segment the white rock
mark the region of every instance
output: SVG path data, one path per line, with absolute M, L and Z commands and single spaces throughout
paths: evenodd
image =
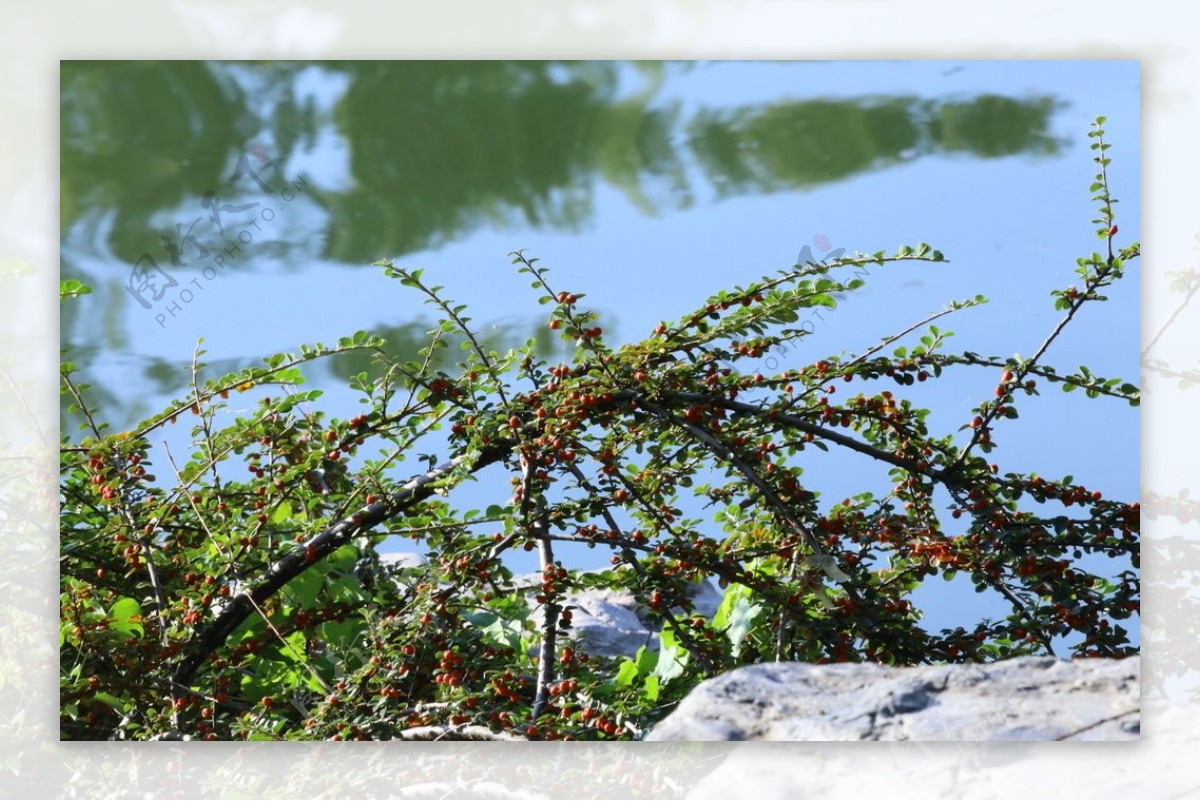
M 657 647 L 657 633 L 649 630 L 636 614 L 633 598 L 627 593 L 608 590 L 592 590 L 568 597 L 565 604 L 572 607 L 572 637 L 581 649 L 592 655 L 606 657 L 633 656 L 641 646 Z
M 1059 660 L 1047 657 L 1015 659 L 986 665 L 952 665 L 890 668 L 869 664 L 841 664 L 767 663 L 740 668 L 702 683 L 646 737 L 650 740 L 890 741 L 1101 740 L 1137 740 L 1140 733 L 1139 660 Z

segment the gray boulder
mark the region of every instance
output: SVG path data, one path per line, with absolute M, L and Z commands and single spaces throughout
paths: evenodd
M 579 649 L 597 657 L 633 657 L 642 645 L 654 651 L 659 647 L 659 633 L 662 624 L 653 620 L 649 610 L 641 606 L 628 591 L 620 590 L 593 589 L 570 594 L 564 600 L 564 605 L 572 608 L 572 625 L 570 637 Z M 690 594 L 694 612 L 710 619 L 720 604 L 723 596 L 720 590 L 708 582 L 698 582 L 691 585 Z
M 659 723 L 645 739 L 665 741 L 1022 741 L 1137 740 L 1140 732 L 1139 660 L 1061 660 L 1050 657 L 1029 657 L 982 665 L 949 665 L 891 668 L 869 664 L 841 664 L 767 663 L 740 668 L 702 683 L 685 698 L 676 711 Z
M 633 656 L 642 645 L 648 648 L 658 647 L 656 633 L 650 631 L 637 614 L 636 604 L 629 593 L 607 590 L 591 590 L 567 597 L 565 601 L 572 609 L 572 638 L 576 643 L 576 647 L 594 656 L 608 657 Z

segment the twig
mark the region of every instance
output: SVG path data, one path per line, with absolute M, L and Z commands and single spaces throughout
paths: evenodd
M 803 431 L 876 459 L 915 473 L 924 474 L 943 481 L 947 480 L 946 471 L 939 471 L 928 468 L 921 469 L 915 460 L 897 456 L 893 453 L 879 449 L 836 431 L 822 427 L 796 415 L 778 412 L 770 408 L 766 408 L 716 395 L 700 393 L 678 392 L 666 396 L 665 400 L 674 404 L 692 403 L 696 402 L 718 406 L 737 413 L 757 417 L 764 417 L 785 427 Z
M 1058 656 L 1053 648 L 1051 639 L 1036 623 L 1036 619 L 1016 595 L 1000 579 L 993 582 L 989 582 L 991 586 L 1006 598 L 1022 616 L 1026 619 L 1036 632 L 1040 641 L 1050 656 Z
M 0 367 L 3 371 L 6 378 L 16 396 L 32 422 L 35 429 L 44 446 L 49 444 L 47 440 L 44 432 L 37 418 L 24 395 L 16 383 L 8 369 L 5 367 Z
M 60 371 L 62 380 L 67 386 L 80 410 L 84 415 L 88 422 L 89 426 L 98 440 L 102 438 L 101 430 L 92 415 L 90 409 L 85 402 L 79 389 L 71 379 L 69 374 Z
M 1168 318 L 1154 335 L 1142 351 L 1140 356 L 1144 360 L 1147 358 L 1150 351 L 1170 326 L 1173 325 L 1176 319 L 1193 298 L 1200 289 L 1200 280 L 1196 280 L 1196 276 L 1193 274 L 1191 284 L 1183 300 L 1172 312 Z
M 316 670 L 292 644 L 288 642 L 270 619 L 266 612 L 251 599 L 250 603 L 254 605 L 255 610 L 263 620 L 266 626 L 274 635 L 284 648 L 294 654 L 297 659 L 324 690 L 328 694 L 332 689 Z
M 932 314 L 924 319 L 915 323 L 899 333 L 887 337 L 874 346 L 842 365 L 844 367 L 848 367 L 866 359 L 893 343 L 904 337 L 915 330 L 944 316 L 959 310 L 963 307 L 952 306 Z

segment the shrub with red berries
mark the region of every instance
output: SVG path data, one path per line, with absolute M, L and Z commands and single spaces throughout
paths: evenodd
M 1095 186 L 1108 253 L 1080 258 L 1076 285 L 1053 293 L 1063 319 L 1030 357 L 992 356 L 948 350 L 949 332 L 926 320 L 891 352 L 833 353 L 771 374 L 763 360 L 806 335 L 796 319 L 862 287 L 856 267 L 945 258 L 928 244 L 801 265 L 706 298 L 676 322 L 663 321 L 638 342 L 612 343 L 579 293 L 560 289 L 537 260 L 517 251 L 513 263 L 549 308 L 549 325 L 576 348 L 571 364 L 547 363 L 530 345 L 501 355 L 484 343 L 458 305 L 416 271 L 382 263 L 383 273 L 426 299 L 441 319 L 423 359 L 397 363 L 370 333 L 267 358 L 266 365 L 209 380 L 127 433 L 113 433 L 97 422 L 61 449 L 61 734 L 64 739 L 147 739 L 173 732 L 202 739 L 470 739 L 605 740 L 638 738 L 704 678 L 756 661 L 915 663 L 989 661 L 1031 653 L 1120 658 L 1138 652 L 1129 633 L 1139 605 L 1139 504 L 1089 488 L 1086 476 L 1049 477 L 1005 464 L 1003 446 L 1019 437 L 1018 418 L 1049 385 L 1080 392 L 1079 401 L 1138 405 L 1139 388 L 1118 378 L 1054 369 L 1054 342 L 1077 315 L 1101 312 L 1140 246 L 1112 250 L 1117 231 L 1103 168 Z M 616 659 L 595 656 L 575 636 L 574 596 L 589 587 L 625 590 L 659 630 L 659 648 Z M 381 368 L 352 381 L 367 403 L 343 420 L 297 386 L 307 363 L 352 351 L 377 353 Z M 939 632 L 926 629 L 915 592 L 927 581 L 957 577 L 999 602 L 1003 613 Z M 889 489 L 827 499 L 807 483 L 805 469 L 828 451 L 841 451 L 881 469 Z M 912 391 L 951 372 L 989 376 L 983 400 L 956 413 L 952 430 L 936 431 Z M 163 451 L 159 431 L 181 419 L 193 425 L 191 457 Z M 713 618 L 697 614 L 691 590 L 697 580 L 718 583 L 725 597 Z M 90 395 L 64 363 L 62 392 L 87 413 Z M 535 552 L 541 569 L 531 577 L 513 575 L 510 555 Z M 491 501 L 469 509 L 460 499 L 468 482 L 491 493 Z M 465 343 L 457 365 L 439 356 L 446 334 Z M 423 552 L 423 563 L 380 558 L 385 539 L 389 549 Z M 599 551 L 607 569 L 581 571 L 579 555 Z

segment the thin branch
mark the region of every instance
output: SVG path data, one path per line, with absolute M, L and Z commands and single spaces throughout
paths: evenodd
M 791 617 L 791 612 L 787 604 L 781 604 L 778 616 L 775 647 L 775 662 L 784 662 L 785 651 L 787 642 L 787 633 L 790 627 Z M 793 549 L 791 556 L 788 562 L 788 579 L 795 579 L 798 565 L 798 557 L 799 553 L 797 549 Z
M 509 402 L 504 390 L 504 385 L 490 357 L 480 344 L 466 320 L 461 317 L 453 306 L 437 294 L 436 290 L 425 286 L 416 276 L 404 269 L 395 267 L 394 264 L 385 263 L 386 268 L 402 279 L 403 283 L 416 288 L 425 295 L 454 322 L 460 331 L 466 336 L 482 365 L 493 379 L 497 394 L 504 408 L 509 408 Z
M 533 460 L 522 457 L 523 483 L 521 510 L 523 526 L 530 538 L 537 540 L 543 583 L 555 566 L 546 510 L 541 498 L 535 501 L 533 497 L 535 466 Z M 536 721 L 545 708 L 549 698 L 549 688 L 555 679 L 555 661 L 557 630 L 561 607 L 549 593 L 544 604 L 541 642 L 539 648 L 535 696 L 531 713 L 531 720 Z
M 1013 592 L 1000 579 L 989 583 L 992 587 L 1005 597 L 1036 631 L 1039 639 L 1049 655 L 1057 656 L 1053 648 L 1049 635 L 1036 625 L 1036 619 L 1033 615 Z
M 885 338 L 876 345 L 845 363 L 842 367 L 849 367 L 870 357 L 884 348 L 906 336 L 913 331 L 942 317 L 959 310 L 964 307 L 956 307 L 952 306 L 932 314 L 924 319 L 915 323 L 903 331 Z
M 195 501 L 191 492 L 183 491 L 182 496 L 187 500 L 201 527 L 219 554 L 232 566 L 232 560 L 230 555 L 226 553 L 208 525 L 204 514 Z M 185 489 L 190 482 L 185 482 L 178 468 L 168 443 L 164 442 L 163 445 L 168 461 L 172 468 L 180 487 Z
M 259 385 L 265 384 L 270 376 L 315 359 L 333 356 L 360 350 L 379 350 L 375 345 L 350 345 L 324 350 L 314 350 L 270 368 L 256 368 L 248 374 L 216 387 L 209 391 L 200 393 L 189 403 L 185 401 L 176 409 L 162 413 L 161 416 L 129 435 L 131 439 L 143 438 L 148 434 L 175 419 L 187 409 L 210 400 L 214 397 L 234 391 L 243 392 Z
M 1101 214 L 1107 229 L 1107 260 L 1103 266 L 1097 265 L 1095 272 L 1089 275 L 1085 272 L 1084 290 L 1068 303 L 1067 311 L 1030 358 L 1015 371 L 1017 381 L 1022 380 L 1032 366 L 1036 365 L 1085 303 L 1095 299 L 1092 294 L 1098 289 L 1112 283 L 1122 275 L 1119 270 L 1114 271 L 1113 238 L 1116 232 L 1113 225 L 1112 200 L 1107 177 L 1105 147 L 1101 129 L 1097 136 L 1099 148 L 1096 160 L 1101 164 L 1101 171 L 1098 177 L 1102 187 L 1098 199 L 1102 201 Z M 982 424 L 975 428 L 968 443 L 964 446 L 952 465 L 952 469 L 961 465 L 989 429 L 989 425 L 996 417 L 999 404 L 990 407 L 982 416 Z
M 1055 738 L 1055 741 L 1065 741 L 1070 740 L 1078 735 L 1110 722 L 1116 721 L 1140 713 L 1140 708 L 1135 708 L 1102 718 L 1091 723 L 1059 736 Z
M 1182 312 L 1190 303 L 1200 289 L 1200 280 L 1196 280 L 1196 276 L 1193 274 L 1191 284 L 1183 300 L 1172 312 L 1168 318 L 1153 336 L 1141 353 L 1142 360 L 1146 359 L 1150 351 Z
M 90 409 L 85 402 L 79 389 L 71 379 L 68 373 L 60 371 L 61 379 L 67 386 L 80 410 L 85 416 L 92 431 L 98 440 L 102 438 L 101 430 L 92 415 Z
M 32 422 L 39 437 L 44 445 L 48 445 L 49 443 L 37 418 L 24 395 L 13 378 L 7 367 L 0 367 L 3 371 L 6 379 Z

